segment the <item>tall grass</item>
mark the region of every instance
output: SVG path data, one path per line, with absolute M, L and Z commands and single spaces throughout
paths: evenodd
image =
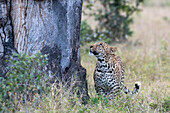
M 169 89 L 170 85 L 170 76 L 169 78 L 170 70 L 170 59 L 169 54 L 167 51 L 168 46 L 166 42 L 160 43 L 162 47 L 159 52 L 148 53 L 142 48 L 135 49 L 131 47 L 123 49 L 125 47 L 120 47 L 116 53 L 121 57 L 124 62 L 126 66 L 125 83 L 129 89 L 133 89 L 135 81 L 139 81 L 143 84 L 139 95 L 132 97 L 128 95 L 124 95 L 116 100 L 109 101 L 103 97 L 98 97 L 94 89 L 93 74 L 95 68 L 96 58 L 88 55 L 87 51 L 83 52 L 85 49 L 83 48 L 81 56 L 82 61 L 81 62 L 83 66 L 87 69 L 87 78 L 90 98 L 86 105 L 82 104 L 81 100 L 81 96 L 79 97 L 75 94 L 71 94 L 71 89 L 67 89 L 60 84 L 58 88 L 54 87 L 49 93 L 50 94 L 44 96 L 39 102 L 38 106 L 28 109 L 32 112 L 55 112 L 88 113 L 106 113 L 133 112 L 137 113 L 148 112 L 169 112 L 170 106 L 169 108 L 170 99 L 170 95 L 169 97 L 170 91 Z
M 132 112 L 155 112 L 153 111 L 165 112 L 165 103 L 170 102 L 170 95 L 169 97 L 170 91 L 169 89 L 170 85 L 170 59 L 169 55 L 168 50 L 167 51 L 168 46 L 166 42 L 162 43 L 160 41 L 162 48 L 158 51 L 160 52 L 145 52 L 145 50 L 141 48 L 137 47 L 135 47 L 139 49 L 135 49 L 131 47 L 127 49 L 120 48 L 124 50 L 119 49 L 117 53 L 123 60 L 126 66 L 125 79 L 125 84 L 129 87 L 127 88 L 133 89 L 135 81 L 140 81 L 142 84 L 142 88 L 139 94 L 135 99 L 136 100 L 130 100 L 128 104 L 130 106 L 129 110 Z M 82 54 L 82 64 L 87 70 L 87 79 L 88 81 L 89 93 L 91 97 L 95 97 L 95 93 L 93 79 L 93 74 L 95 66 L 96 58 L 94 57 L 89 56 L 88 54 L 84 54 L 83 56 Z M 125 109 L 124 110 L 128 112 L 128 109 Z M 112 110 L 115 110 L 113 106 Z M 167 111 L 170 108 L 166 108 Z M 166 104 L 169 106 L 170 103 Z M 125 107 L 127 106 L 122 106 Z M 104 108 L 103 111 L 105 110 Z

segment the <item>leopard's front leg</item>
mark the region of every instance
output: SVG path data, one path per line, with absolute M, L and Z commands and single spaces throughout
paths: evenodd
M 100 95 L 105 96 L 105 92 L 103 88 L 95 85 L 95 89 L 97 94 Z

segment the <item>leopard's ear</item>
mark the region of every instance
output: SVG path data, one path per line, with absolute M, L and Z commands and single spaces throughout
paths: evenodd
M 110 47 L 110 53 L 113 54 L 117 51 L 117 47 Z

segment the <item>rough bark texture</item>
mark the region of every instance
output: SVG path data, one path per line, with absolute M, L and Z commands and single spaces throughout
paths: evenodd
M 0 0 L 0 76 L 5 76 L 6 72 L 7 72 L 7 68 L 8 64 L 4 61 L 7 59 L 9 59 L 9 58 L 12 54 L 16 52 L 16 49 L 14 47 L 14 36 L 12 23 L 11 12 L 11 2 L 8 0 Z
M 80 33 L 81 14 L 82 6 L 82 0 L 8 0 L 5 2 L 0 0 L 0 59 L 1 57 L 0 64 L 0 76 L 4 75 L 7 71 L 5 69 L 7 65 L 3 60 L 6 59 L 14 52 L 21 53 L 26 53 L 32 55 L 36 53 L 40 50 L 44 54 L 49 54 L 49 64 L 48 68 L 50 73 L 55 73 L 55 78 L 58 78 L 64 82 L 70 83 L 71 78 L 75 75 L 77 80 L 78 86 L 81 87 L 80 93 L 83 93 L 84 95 L 88 95 L 87 90 L 86 74 L 86 70 L 81 66 L 80 61 L 80 41 L 79 43 Z

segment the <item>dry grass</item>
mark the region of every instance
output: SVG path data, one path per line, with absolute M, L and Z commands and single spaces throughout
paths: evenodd
M 170 44 L 169 46 L 170 40 L 170 22 L 167 20 L 170 20 L 170 13 L 169 15 L 170 7 L 167 3 L 170 3 L 170 0 L 164 1 L 158 0 L 154 1 L 150 1 L 142 7 L 142 12 L 138 13 L 139 14 L 134 15 L 134 22 L 132 26 L 131 26 L 134 31 L 134 35 L 129 38 L 128 42 L 123 44 L 119 44 L 113 45 L 118 47 L 119 49 L 117 53 L 123 60 L 126 66 L 126 71 L 125 84 L 132 90 L 135 81 L 140 81 L 142 84 L 142 88 L 140 93 L 137 98 L 143 107 L 140 111 L 147 112 L 151 112 L 157 111 L 157 112 L 161 109 L 165 99 L 169 99 L 170 89 Z M 93 98 L 95 95 L 94 85 L 93 78 L 93 74 L 95 67 L 96 58 L 89 56 L 86 54 L 82 54 L 82 64 L 87 70 L 87 78 L 88 82 L 89 94 Z M 92 26 L 96 26 L 96 24 L 91 24 Z M 91 20 L 87 20 L 91 22 Z

